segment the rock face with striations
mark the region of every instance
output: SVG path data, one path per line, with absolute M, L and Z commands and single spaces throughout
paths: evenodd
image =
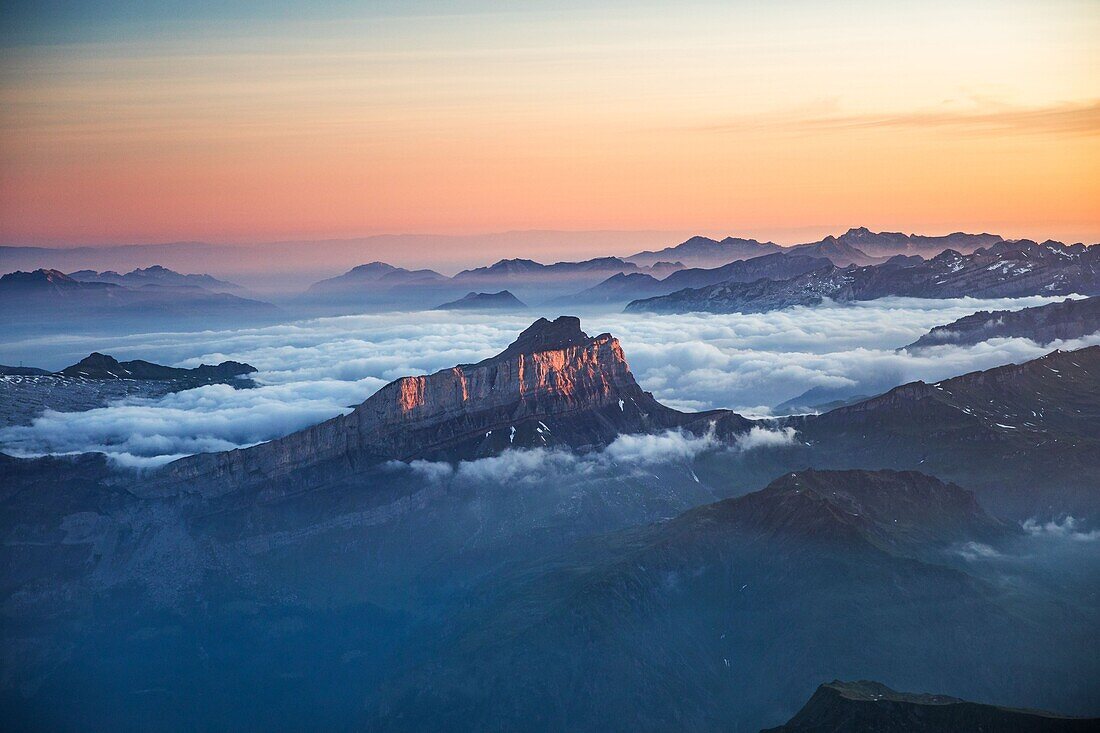
M 403 377 L 385 386 L 351 412 L 277 440 L 245 449 L 189 457 L 169 464 L 155 482 L 161 491 L 189 490 L 217 494 L 252 485 L 296 485 L 302 481 L 341 477 L 373 463 L 389 460 L 461 460 L 493 455 L 509 448 L 558 446 L 582 451 L 607 445 L 619 434 L 653 432 L 677 427 L 702 431 L 718 420 L 726 433 L 747 429 L 749 421 L 726 411 L 688 414 L 661 405 L 635 382 L 618 341 L 608 333 L 590 337 L 581 330 L 578 318 L 563 316 L 552 322 L 539 318 L 502 353 L 478 363 L 461 365 L 424 376 Z

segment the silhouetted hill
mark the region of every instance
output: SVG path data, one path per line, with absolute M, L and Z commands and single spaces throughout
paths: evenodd
M 205 381 L 219 381 L 249 374 L 258 371 L 250 365 L 233 361 L 225 361 L 213 366 L 204 364 L 194 368 L 179 368 L 165 366 L 142 360 L 120 362 L 110 356 L 95 352 L 77 363 L 57 372 L 58 376 L 75 377 L 87 379 L 172 380 Z
M 503 310 L 526 309 L 526 305 L 507 290 L 494 293 L 483 293 L 471 292 L 459 299 L 436 306 L 435 310 Z
M 648 250 L 631 255 L 627 260 L 640 266 L 649 266 L 661 261 L 678 261 L 689 267 L 704 268 L 711 268 L 723 265 L 737 260 L 748 259 L 771 253 L 780 251 L 780 247 L 772 242 L 760 242 L 754 239 L 745 239 L 728 237 L 720 241 L 701 236 L 695 236 L 677 245 L 654 251 Z

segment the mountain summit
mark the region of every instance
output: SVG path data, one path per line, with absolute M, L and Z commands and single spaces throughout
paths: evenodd
M 592 338 L 582 331 L 577 317 L 563 316 L 551 321 L 540 317 L 501 353 L 475 364 L 460 365 L 428 375 L 403 377 L 386 385 L 351 412 L 269 443 L 229 452 L 191 456 L 168 465 L 157 480 L 158 491 L 195 490 L 205 493 L 220 493 L 258 484 L 299 484 L 305 477 L 335 480 L 373 464 L 391 460 L 462 460 L 494 455 L 510 448 L 561 447 L 582 451 L 606 446 L 620 434 L 654 432 L 678 427 L 702 431 L 713 421 L 723 417 L 723 430 L 746 429 L 749 421 L 727 412 L 683 413 L 661 405 L 635 382 L 618 340 L 606 332 Z

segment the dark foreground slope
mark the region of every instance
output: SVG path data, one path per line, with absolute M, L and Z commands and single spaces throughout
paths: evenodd
M 975 703 L 944 695 L 900 693 L 874 681 L 843 682 L 835 681 L 820 686 L 806 704 L 788 723 L 761 733 L 863 733 L 870 731 L 913 733 L 1083 733 L 1100 728 L 1100 719 L 1072 718 L 1042 711 L 1018 709 Z
M 1095 704 L 1088 621 L 1021 588 L 1003 588 L 966 572 L 952 548 L 969 541 L 1001 548 L 1019 532 L 988 517 L 966 491 L 913 472 L 806 472 L 786 475 L 757 493 L 697 508 L 667 522 L 587 540 L 562 557 L 519 568 L 484 583 L 477 599 L 427 652 L 427 659 L 380 692 L 372 729 L 523 730 L 751 730 L 787 719 L 823 676 L 886 676 L 907 686 L 936 687 L 978 699 L 1009 699 L 1032 705 L 1056 702 L 1079 710 Z

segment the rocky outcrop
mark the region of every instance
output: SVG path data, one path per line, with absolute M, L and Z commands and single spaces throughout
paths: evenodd
M 913 350 L 948 344 L 961 345 L 975 344 L 994 338 L 1026 338 L 1043 345 L 1059 340 L 1076 339 L 1100 332 L 1100 296 L 1078 300 L 1070 299 L 1057 303 L 1014 311 L 980 311 L 945 325 L 935 327 L 915 342 L 903 348 Z
M 460 460 L 493 455 L 514 447 L 557 447 L 584 451 L 606 445 L 623 433 L 644 433 L 680 427 L 702 431 L 715 421 L 725 433 L 746 429 L 750 422 L 725 411 L 689 414 L 665 407 L 640 388 L 629 369 L 619 342 L 608 333 L 590 337 L 580 329 L 579 318 L 564 316 L 552 322 L 540 318 L 500 354 L 475 364 L 460 365 L 428 375 L 404 377 L 388 384 L 349 413 L 269 443 L 231 452 L 193 456 L 168 465 L 157 478 L 158 491 L 192 490 L 215 494 L 250 485 L 297 482 L 304 473 L 333 478 L 383 460 Z

